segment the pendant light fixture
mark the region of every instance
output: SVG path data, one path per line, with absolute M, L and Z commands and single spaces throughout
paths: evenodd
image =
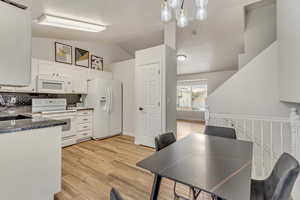
M 206 8 L 208 4 L 208 0 L 195 0 L 195 4 L 197 8 Z
M 206 20 L 207 18 L 207 10 L 203 8 L 197 8 L 196 15 L 196 19 L 201 20 Z
M 172 11 L 168 4 L 167 0 L 164 0 L 161 7 L 161 20 L 164 22 L 169 22 L 172 18 Z
M 172 19 L 172 15 L 173 13 L 177 14 L 177 19 L 176 17 L 177 22 L 177 26 L 178 26 L 182 28 L 188 25 L 189 21 L 187 16 L 184 7 L 185 0 L 163 0 L 161 11 L 161 20 L 164 22 L 168 22 Z M 194 2 L 196 9 L 196 14 L 195 18 L 198 20 L 206 20 L 208 15 L 207 10 L 208 4 L 208 0 L 192 0 L 190 1 L 194 1 Z M 181 5 L 180 7 L 180 3 L 181 1 Z
M 180 4 L 181 0 L 168 0 L 168 3 L 171 8 L 176 9 L 180 7 Z
M 188 25 L 188 19 L 185 13 L 184 6 L 183 8 L 184 4 L 184 0 L 182 2 L 182 3 L 179 15 L 177 22 L 177 25 L 181 28 L 182 28 Z

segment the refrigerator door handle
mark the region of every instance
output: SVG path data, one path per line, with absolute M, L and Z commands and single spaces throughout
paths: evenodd
M 109 113 L 111 113 L 112 109 L 113 97 L 112 93 L 112 89 L 110 87 L 109 89 Z
M 109 111 L 109 93 L 108 88 L 105 88 L 105 93 L 106 97 L 104 98 L 106 98 L 106 102 L 104 107 L 104 111 L 108 113 Z

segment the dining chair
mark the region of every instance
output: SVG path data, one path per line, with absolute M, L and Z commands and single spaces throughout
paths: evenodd
M 155 137 L 155 148 L 157 152 L 172 144 L 176 142 L 176 138 L 174 134 L 171 132 L 167 133 L 161 134 Z
M 155 148 L 157 152 L 176 142 L 176 138 L 174 134 L 171 132 L 167 133 L 161 134 L 155 137 Z M 174 199 L 185 199 L 185 198 L 176 193 L 176 182 L 174 182 Z M 192 192 L 194 200 L 195 198 L 196 200 L 199 194 L 201 192 L 193 188 L 190 188 Z M 156 176 L 154 180 L 154 184 L 156 184 Z
M 221 137 L 231 139 L 237 139 L 236 132 L 234 128 L 219 127 L 215 126 L 205 126 L 205 130 L 204 133 L 205 135 Z
M 289 153 L 284 153 L 280 157 L 272 171 L 270 176 L 264 180 L 251 180 L 251 200 L 286 200 L 290 199 L 291 193 L 296 180 L 300 170 L 299 162 L 293 157 Z
M 123 200 L 123 199 L 119 193 L 115 188 L 112 188 L 110 194 L 110 200 Z

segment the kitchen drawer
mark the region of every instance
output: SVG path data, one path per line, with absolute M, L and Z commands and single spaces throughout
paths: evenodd
M 86 131 L 78 133 L 76 142 L 78 143 L 81 142 L 86 141 L 91 139 L 92 135 L 92 131 Z
M 84 131 L 79 133 L 78 134 L 78 138 L 92 137 L 92 131 Z
M 87 116 L 91 115 L 92 111 L 88 110 L 83 110 L 85 111 L 78 111 L 78 116 Z
M 86 123 L 90 123 L 91 121 L 91 116 L 87 115 L 81 115 L 83 116 L 78 116 L 77 121 L 79 124 Z
M 83 124 L 78 124 L 77 127 L 77 132 L 81 132 L 89 130 L 93 129 L 92 128 L 91 123 L 85 123 Z

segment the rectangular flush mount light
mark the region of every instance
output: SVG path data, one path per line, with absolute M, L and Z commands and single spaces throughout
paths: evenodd
M 63 28 L 72 29 L 90 32 L 100 32 L 106 29 L 106 26 L 95 24 L 90 23 L 77 20 L 60 17 L 46 14 L 43 14 L 42 16 L 38 18 L 37 23 L 43 25 L 53 26 Z

